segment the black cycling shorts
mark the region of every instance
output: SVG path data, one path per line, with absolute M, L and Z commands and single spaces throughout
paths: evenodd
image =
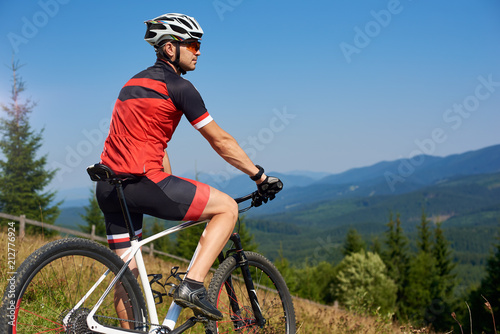
M 164 173 L 166 177 L 156 183 L 145 176 L 138 176 L 136 180 L 123 182 L 123 188 L 135 233 L 140 239 L 142 236 L 142 223 L 144 213 L 162 219 L 175 221 L 198 220 L 206 207 L 210 194 L 210 187 L 203 183 Z M 96 189 L 96 197 L 105 218 L 108 244 L 111 249 L 120 249 L 130 247 L 130 241 L 115 187 L 104 181 L 98 181 Z

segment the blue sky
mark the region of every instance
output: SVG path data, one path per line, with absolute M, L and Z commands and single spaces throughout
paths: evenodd
M 193 1 L 83 1 L 69 0 L 5 1 L 0 2 L 0 103 L 9 103 L 11 73 L 8 67 L 13 56 L 23 64 L 21 75 L 28 85 L 26 95 L 38 103 L 30 119 L 34 129 L 44 129 L 44 144 L 39 153 L 48 154 L 48 166 L 61 168 L 51 187 L 62 191 L 78 187 L 91 187 L 84 168 L 99 160 L 113 105 L 121 88 L 130 77 L 155 62 L 153 48 L 143 40 L 145 29 L 143 21 L 168 12 L 184 13 L 195 17 L 205 31 L 197 69 L 185 76 L 197 87 L 214 119 L 238 140 L 254 161 L 269 170 L 284 172 L 303 170 L 336 173 L 386 160 L 409 158 L 418 153 L 445 156 L 500 143 L 500 2 L 495 0 L 475 1 L 307 1 L 259 1 L 237 0 Z M 211 149 L 201 136 L 184 119 L 168 148 L 174 172 L 181 175 L 195 169 L 215 176 L 236 175 Z

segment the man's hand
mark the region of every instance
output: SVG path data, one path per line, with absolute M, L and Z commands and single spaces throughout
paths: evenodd
M 275 177 L 269 176 L 267 176 L 265 180 L 257 185 L 259 194 L 263 197 L 264 202 L 267 202 L 268 199 L 273 200 L 278 192 L 282 190 L 283 186 L 283 184 L 281 180 Z

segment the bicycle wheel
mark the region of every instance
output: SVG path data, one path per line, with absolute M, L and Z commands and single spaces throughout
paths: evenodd
M 95 333 L 88 329 L 86 318 L 90 311 L 123 265 L 123 261 L 109 249 L 93 241 L 76 238 L 69 238 L 55 241 L 47 244 L 30 255 L 21 265 L 8 285 L 3 297 L 1 333 L 20 333 L 24 334 L 61 332 L 68 333 Z M 115 308 L 115 293 L 113 289 L 105 298 L 94 318 L 100 324 L 120 328 L 122 324 L 140 331 L 147 331 L 144 321 L 148 318 L 144 300 L 140 287 L 128 267 L 116 285 L 124 297 L 120 299 L 119 307 Z M 110 272 L 98 287 L 76 311 L 70 312 L 73 308 L 95 283 L 110 268 Z M 119 315 L 123 317 L 131 320 L 119 319 Z
M 289 334 L 294 333 L 296 328 L 294 308 L 291 296 L 284 280 L 279 272 L 271 262 L 261 255 L 253 252 L 245 252 L 261 311 L 265 319 L 265 325 L 261 328 L 256 324 L 251 305 L 248 292 L 245 285 L 241 271 L 237 262 L 236 256 L 229 257 L 220 265 L 210 283 L 208 293 L 208 298 L 223 314 L 224 318 L 220 321 L 211 321 L 206 325 L 207 333 L 285 333 Z M 237 303 L 237 314 L 231 305 Z M 232 285 L 232 290 L 228 287 Z

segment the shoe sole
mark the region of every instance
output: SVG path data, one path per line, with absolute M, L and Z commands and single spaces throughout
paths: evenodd
M 184 300 L 180 299 L 175 300 L 174 298 L 174 302 L 180 306 L 184 308 L 189 308 L 201 314 L 210 320 L 219 321 L 223 319 L 223 315 L 219 317 L 215 315 L 196 305 Z

